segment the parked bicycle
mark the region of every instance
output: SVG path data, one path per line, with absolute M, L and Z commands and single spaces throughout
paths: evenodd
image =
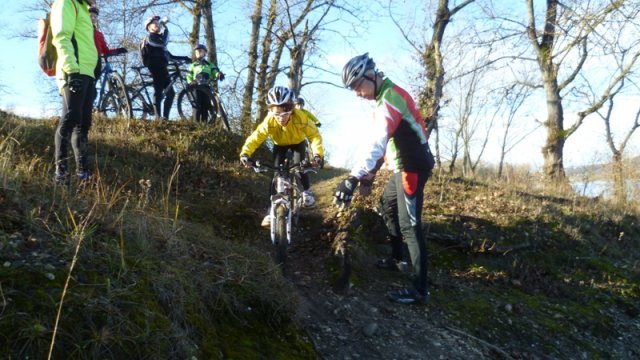
M 288 156 L 284 164 L 277 166 L 273 166 L 256 161 L 251 165 L 256 173 L 263 173 L 271 170 L 275 170 L 272 182 L 272 186 L 275 191 L 271 196 L 270 215 L 270 235 L 272 243 L 275 247 L 276 251 L 275 255 L 276 263 L 284 265 L 286 258 L 287 247 L 292 243 L 292 230 L 297 225 L 299 217 L 299 211 L 302 207 L 303 203 L 302 192 L 304 191 L 300 174 L 312 172 L 317 173 L 316 169 L 309 163 L 304 160 L 297 163 L 290 163 L 292 157 Z
M 214 91 L 208 79 L 199 80 L 196 85 L 191 85 L 180 92 L 178 96 L 178 110 L 179 114 L 183 120 L 192 119 L 195 121 L 201 121 L 207 125 L 217 125 L 221 127 L 223 124 L 227 131 L 231 131 L 226 110 L 218 94 Z M 196 119 L 196 113 L 201 114 L 200 119 Z M 203 103 L 209 105 L 202 108 Z M 222 121 L 215 122 L 219 117 Z
M 150 93 L 149 89 L 153 87 L 153 81 L 151 76 L 146 67 L 142 66 L 131 67 L 136 74 L 134 82 L 126 88 L 130 98 L 132 117 L 143 120 L 147 119 L 147 117 L 154 118 L 155 116 L 155 111 L 153 99 Z
M 115 55 L 104 55 L 100 58 L 104 59 L 104 64 L 97 82 L 99 84 L 96 90 L 97 94 L 94 104 L 94 110 L 108 117 L 112 117 L 119 116 L 128 118 L 132 116 L 131 103 L 123 78 L 111 65 L 109 61 L 109 57 L 116 56 L 121 54 Z
M 132 67 L 136 74 L 134 82 L 127 88 L 131 103 L 132 112 L 134 117 L 144 120 L 148 117 L 153 118 L 157 118 L 155 111 L 153 98 L 151 94 L 153 86 L 153 79 L 147 68 L 143 66 Z M 187 70 L 184 66 L 192 61 L 189 57 L 175 56 L 169 62 L 168 68 L 170 81 L 164 92 L 163 96 L 166 96 L 166 90 L 177 84 L 180 93 L 189 86 L 185 77 Z

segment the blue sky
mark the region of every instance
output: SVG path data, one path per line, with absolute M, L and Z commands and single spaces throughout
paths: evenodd
M 16 27 L 32 23 L 35 35 L 35 21 L 19 11 L 22 7 L 22 1 L 4 1 L 1 14 L 13 14 L 14 16 L 0 16 L 0 48 L 5 49 L 6 55 L 0 57 L 0 84 L 4 85 L 7 92 L 0 95 L 0 108 L 22 114 L 36 117 L 57 112 L 59 100 L 48 92 L 55 87 L 54 80 L 42 75 L 35 60 L 36 39 L 8 38 Z M 355 95 L 343 88 L 324 85 L 309 85 L 302 90 L 309 107 L 323 122 L 322 132 L 330 163 L 341 166 L 349 166 L 358 150 L 359 142 L 366 134 L 374 103 L 359 99 Z M 364 33 L 348 45 L 340 35 L 326 40 L 320 44 L 325 55 L 326 67 L 339 74 L 345 62 L 352 56 L 367 52 L 374 58 L 379 68 L 396 83 L 413 93 L 417 87 L 414 78 L 418 71 L 413 56 L 413 51 L 391 21 L 385 18 L 380 18 Z M 228 74 L 237 66 L 235 59 L 246 56 L 246 39 L 250 30 L 247 19 L 250 11 L 241 1 L 228 2 L 222 13 L 216 15 L 218 23 L 216 34 L 218 44 L 220 68 Z M 608 160 L 609 156 L 602 137 L 603 128 L 598 119 L 591 119 L 568 141 L 565 150 L 565 166 L 574 166 Z M 536 168 L 542 165 L 541 149 L 546 136 L 544 130 L 540 129 L 510 153 L 507 158 L 508 162 L 518 164 L 526 163 Z M 491 141 L 482 161 L 494 163 L 498 161 L 497 136 L 495 141 Z M 175 42 L 169 45 L 173 54 L 182 54 L 189 51 Z M 545 116 L 544 108 L 531 110 L 532 118 L 543 120 Z M 339 75 L 323 75 L 322 80 L 341 84 Z M 177 10 L 168 14 L 174 22 L 179 22 L 181 13 Z M 176 28 L 172 27 L 172 39 L 180 35 Z M 568 113 L 567 124 L 572 123 L 573 114 Z M 117 46 L 112 39 L 106 38 L 112 47 Z M 279 79 L 278 85 L 286 85 L 285 79 Z M 626 99 L 630 106 L 636 99 Z M 345 26 L 344 33 L 351 31 Z M 631 150 L 638 154 L 638 148 Z M 584 144 L 589 144 L 587 152 Z

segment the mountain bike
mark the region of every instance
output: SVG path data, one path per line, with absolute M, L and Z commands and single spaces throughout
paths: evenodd
M 101 113 L 108 117 L 122 116 L 129 119 L 132 115 L 131 104 L 124 81 L 121 75 L 113 69 L 108 59 L 112 56 L 122 55 L 118 54 L 116 55 L 104 55 L 100 58 L 104 59 L 104 65 L 97 81 L 98 86 L 96 87 L 97 94 L 94 107 L 94 111 Z
M 178 96 L 178 111 L 182 119 L 192 119 L 195 121 L 202 122 L 207 125 L 213 124 L 222 127 L 223 124 L 227 131 L 231 131 L 226 110 L 219 96 L 213 89 L 207 81 L 190 86 L 182 90 Z M 221 122 L 216 122 L 217 118 L 221 118 Z M 200 117 L 195 115 L 200 113 Z M 208 104 L 203 107 L 202 104 Z
M 254 161 L 252 166 L 255 172 L 260 173 L 266 172 L 270 170 L 274 170 L 274 174 L 272 182 L 273 195 L 270 198 L 271 203 L 270 208 L 270 235 L 272 243 L 275 247 L 276 251 L 276 262 L 283 265 L 286 261 L 286 251 L 292 240 L 292 230 L 297 225 L 299 217 L 299 211 L 303 204 L 303 189 L 301 177 L 300 175 L 306 173 L 317 173 L 316 169 L 304 160 L 297 163 L 291 163 L 291 158 L 289 155 L 284 163 L 277 166 L 273 166 L 256 161 Z
M 145 120 L 148 116 L 158 118 L 160 115 L 155 113 L 155 107 L 153 98 L 149 92 L 153 87 L 153 80 L 151 75 L 146 66 L 132 67 L 136 74 L 136 79 L 133 84 L 127 88 L 131 100 L 133 117 Z M 182 91 L 188 87 L 184 74 L 187 70 L 183 66 L 191 62 L 191 58 L 184 56 L 172 56 L 169 62 L 168 66 L 170 82 L 163 92 L 163 97 L 166 96 L 167 90 L 178 84 L 178 91 Z

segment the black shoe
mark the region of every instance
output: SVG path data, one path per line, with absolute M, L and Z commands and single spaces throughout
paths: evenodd
M 399 261 L 392 258 L 384 258 L 379 260 L 378 260 L 375 265 L 377 268 L 390 271 L 407 271 L 409 267 L 408 263 L 405 261 Z
M 91 180 L 92 176 L 88 171 L 80 171 L 76 173 L 76 177 L 77 176 L 79 182 L 86 182 Z
M 426 304 L 428 301 L 429 293 L 421 294 L 416 290 L 412 287 L 407 288 L 402 288 L 398 290 L 392 291 L 387 294 L 390 300 L 398 303 L 407 304 Z

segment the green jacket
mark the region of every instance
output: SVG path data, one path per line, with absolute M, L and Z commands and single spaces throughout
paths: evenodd
M 77 73 L 89 76 L 93 78 L 95 69 L 98 61 L 98 54 L 94 39 L 94 30 L 88 10 L 87 4 L 76 0 L 55 0 L 51 8 L 51 28 L 53 37 L 52 42 L 57 51 L 58 58 L 56 66 L 56 79 L 60 90 L 65 83 L 68 74 Z
M 189 72 L 186 77 L 187 82 L 190 83 L 195 80 L 196 80 L 199 74 L 204 74 L 209 81 L 214 81 L 220 71 L 216 66 L 205 59 L 196 60 L 191 64 L 189 68 Z

